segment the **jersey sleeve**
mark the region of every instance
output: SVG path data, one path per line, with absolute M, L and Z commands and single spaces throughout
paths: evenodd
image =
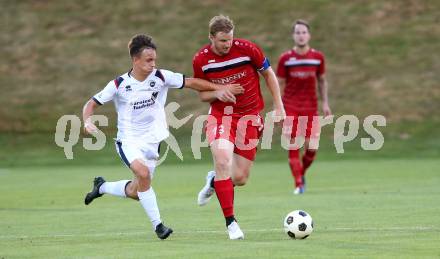
M 277 76 L 281 78 L 286 78 L 286 68 L 284 64 L 285 62 L 285 55 L 281 55 L 278 62 L 276 73 Z
M 323 54 L 320 55 L 320 59 L 321 61 L 319 67 L 318 65 L 317 75 L 320 76 L 324 74 L 325 74 L 325 59 Z
M 104 105 L 103 104 L 112 100 L 113 100 L 117 92 L 117 88 L 114 79 L 107 84 L 105 88 L 91 98 L 100 105 Z
M 164 78 L 165 86 L 171 88 L 178 88 L 180 89 L 184 87 L 185 83 L 185 77 L 184 75 L 180 73 L 176 73 L 168 70 L 161 69 L 160 72 L 163 74 Z
M 258 71 L 263 71 L 270 67 L 270 65 L 269 60 L 265 57 L 263 52 L 260 47 L 253 43 L 252 42 L 248 42 L 248 53 L 251 59 L 251 62 Z
M 201 65 L 199 64 L 198 55 L 196 55 L 193 59 L 193 77 L 195 78 L 206 79 L 204 73 L 203 73 Z

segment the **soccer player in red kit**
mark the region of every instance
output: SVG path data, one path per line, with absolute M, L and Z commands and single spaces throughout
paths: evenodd
M 279 60 L 277 70 L 277 75 L 281 90 L 283 94 L 282 98 L 287 116 L 294 116 L 291 134 L 291 143 L 295 143 L 295 138 L 300 136 L 305 138 L 304 145 L 304 153 L 300 160 L 300 152 L 299 148 L 289 149 L 289 163 L 292 174 L 295 180 L 295 185 L 294 194 L 302 194 L 305 190 L 305 173 L 315 159 L 317 150 L 312 148 L 309 144 L 311 138 L 319 138 L 320 130 L 319 124 L 317 119 L 313 120 L 314 116 L 318 116 L 318 106 L 316 90 L 316 83 L 318 86 L 319 92 L 322 99 L 322 108 L 325 117 L 331 115 L 331 111 L 328 104 L 327 83 L 325 76 L 325 60 L 323 54 L 309 46 L 310 34 L 310 26 L 305 20 L 297 20 L 293 25 L 292 29 L 295 46 L 282 54 Z M 300 116 L 305 116 L 307 119 L 307 125 L 302 126 Z
M 202 101 L 211 103 L 209 114 L 215 118 L 207 121 L 206 132 L 214 162 L 214 171 L 209 172 L 206 178 L 206 184 L 198 195 L 198 203 L 201 207 L 206 204 L 215 191 L 225 218 L 228 232 L 230 239 L 243 239 L 244 235 L 237 223 L 234 214 L 234 186 L 241 186 L 245 184 L 248 178 L 250 169 L 256 156 L 256 146 L 248 148 L 249 143 L 259 139 L 264 124 L 258 113 L 263 109 L 264 105 L 259 82 L 259 74 L 262 75 L 273 99 L 274 109 L 274 121 L 281 121 L 285 116 L 277 79 L 267 59 L 260 48 L 252 42 L 242 39 L 233 39 L 234 24 L 227 16 L 220 15 L 212 18 L 209 24 L 209 34 L 210 44 L 203 47 L 194 55 L 193 63 L 194 77 L 208 80 L 220 84 L 229 84 L 234 83 L 239 84 L 245 89 L 243 94 L 235 96 L 227 89 L 207 92 L 199 94 Z

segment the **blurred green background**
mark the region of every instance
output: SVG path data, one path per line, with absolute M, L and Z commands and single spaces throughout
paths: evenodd
M 103 151 L 83 151 L 81 138 L 75 149 L 75 161 L 66 160 L 62 149 L 54 144 L 54 133 L 57 120 L 64 114 L 80 115 L 82 106 L 87 99 L 105 86 L 107 82 L 131 68 L 126 45 L 131 36 L 138 33 L 152 34 L 158 46 L 158 66 L 192 75 L 191 63 L 193 54 L 208 41 L 208 21 L 214 15 L 222 13 L 230 16 L 236 23 L 235 36 L 248 39 L 260 45 L 275 68 L 280 54 L 292 46 L 290 32 L 292 22 L 299 17 L 308 20 L 313 28 L 311 46 L 324 52 L 327 59 L 327 75 L 330 86 L 329 95 L 331 107 L 335 115 L 354 114 L 362 121 L 369 114 L 381 114 L 387 118 L 387 126 L 379 128 L 385 136 L 385 146 L 379 151 L 362 151 L 359 138 L 366 135 L 361 128 L 359 137 L 347 145 L 345 154 L 337 154 L 332 143 L 333 127 L 324 128 L 320 154 L 321 159 L 345 159 L 365 157 L 440 157 L 439 127 L 440 123 L 440 74 L 440 50 L 439 1 L 390 0 L 386 1 L 222 1 L 218 0 L 196 1 L 43 1 L 22 1 L 2 0 L 0 9 L 2 20 L 0 74 L 0 166 L 101 163 L 119 163 L 115 156 L 111 140 Z M 190 90 L 170 91 L 168 101 L 175 101 L 182 105 L 177 117 L 192 113 L 196 115 L 207 113 L 208 105 L 198 101 L 196 93 Z M 192 120 L 185 127 L 174 132 L 184 151 L 184 161 L 193 162 L 188 146 Z M 109 140 L 115 135 L 115 116 L 113 104 L 100 108 L 99 113 L 109 116 L 111 125 L 104 129 Z M 285 159 L 285 151 L 280 148 L 277 137 L 272 152 L 263 151 L 257 159 Z M 204 152 L 203 159 L 210 159 L 209 152 Z M 177 161 L 176 157 L 170 155 L 169 162 Z

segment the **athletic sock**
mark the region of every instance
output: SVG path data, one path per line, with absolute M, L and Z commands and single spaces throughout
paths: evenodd
M 210 182 L 210 187 L 214 189 L 215 189 L 214 182 L 214 178 L 216 177 L 213 177 Z M 236 186 L 233 182 L 233 187 L 235 187 Z
M 231 217 L 225 217 L 226 223 L 226 227 L 227 227 L 232 223 L 237 220 L 235 218 L 234 216 L 229 216 Z
M 120 197 L 126 197 L 125 188 L 128 183 L 132 181 L 128 180 L 119 180 L 121 181 L 111 182 L 105 182 L 100 186 L 99 191 L 100 194 L 109 194 Z
M 141 204 L 148 216 L 152 224 L 154 230 L 157 228 L 155 227 L 161 223 L 161 221 L 160 214 L 156 199 L 156 196 L 154 191 L 152 187 L 146 191 L 142 192 L 137 192 L 139 199 L 139 200 Z
M 303 175 L 305 175 L 306 171 L 310 166 L 313 162 L 315 158 L 316 154 L 316 150 L 306 150 L 302 158 L 303 168 Z
M 233 207 L 234 199 L 234 191 L 233 184 L 231 178 L 227 178 L 229 179 L 214 181 L 215 191 L 219 201 L 221 207 L 225 218 L 232 217 L 234 216 L 234 211 Z
M 301 162 L 299 158 L 299 151 L 298 149 L 296 150 L 289 150 L 289 164 L 291 171 L 293 177 L 295 181 L 295 186 L 298 187 L 302 186 L 302 172 L 303 170 Z

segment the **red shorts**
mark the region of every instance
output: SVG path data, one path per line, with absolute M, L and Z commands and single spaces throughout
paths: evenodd
M 297 137 L 314 138 L 319 138 L 320 134 L 320 129 L 319 118 L 317 114 L 311 115 L 312 114 L 306 115 L 300 114 L 293 112 L 287 112 L 286 115 L 290 118 L 286 118 L 283 128 L 283 134 L 284 134 L 293 138 Z
M 208 120 L 206 127 L 206 133 L 208 140 L 209 145 L 216 139 L 225 139 L 234 144 L 234 153 L 254 162 L 256 154 L 258 141 L 262 134 L 264 124 L 260 115 L 246 115 L 241 117 L 223 116 L 223 118 L 218 116 L 214 117 L 215 119 Z

